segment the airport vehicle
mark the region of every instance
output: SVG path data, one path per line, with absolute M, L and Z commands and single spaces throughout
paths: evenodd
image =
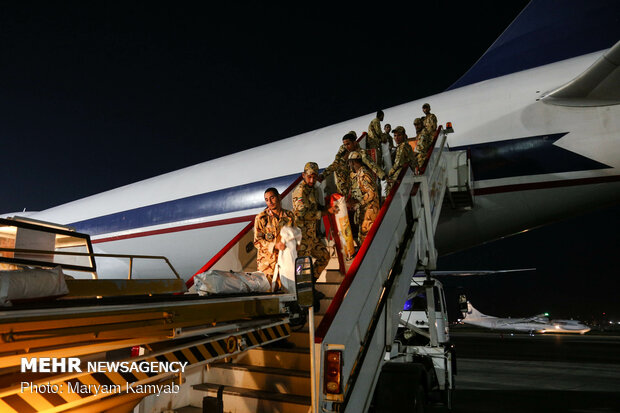
M 473 307 L 474 306 L 467 300 L 467 308 L 463 315 L 462 323 L 495 330 L 535 333 L 575 333 L 584 334 L 590 331 L 591 328 L 577 320 L 550 320 L 548 314 L 544 313 L 530 317 L 520 318 L 501 318 L 483 314 Z
M 439 94 L 384 110 L 386 122 L 408 126 L 424 102 L 429 102 L 442 123 L 450 119 L 460 130 L 449 142 L 450 150 L 463 150 L 474 179 L 462 198 L 449 197 L 455 209 L 445 209 L 438 226 L 437 244 L 440 254 L 461 249 L 620 201 L 620 150 L 615 139 L 620 129 L 620 99 L 617 95 L 620 30 L 614 19 L 618 14 L 618 2 L 598 1 L 569 2 L 559 7 L 552 1 L 533 1 L 468 72 L 449 89 Z M 204 265 L 206 257 L 213 256 L 263 208 L 263 190 L 271 186 L 282 190 L 294 181 L 307 161 L 316 161 L 322 169 L 330 164 L 344 134 L 351 130 L 364 131 L 373 115 L 365 115 L 338 124 L 186 168 L 42 211 L 27 213 L 32 218 L 69 225 L 91 235 L 95 250 L 104 253 L 135 253 L 167 256 L 184 279 L 188 279 Z M 155 274 L 156 268 L 146 265 L 135 269 L 137 276 Z M 118 270 L 126 270 L 127 263 L 110 261 L 101 264 L 101 268 L 119 266 Z M 477 208 L 468 208 L 474 196 Z M 279 162 L 271 162 L 278 155 Z
M 388 411 L 396 411 L 407 407 L 405 399 L 386 396 L 390 394 L 395 395 L 395 389 L 405 387 L 403 393 L 416 397 L 416 402 L 408 404 L 415 406 L 431 400 L 441 401 L 449 411 L 452 407 L 452 395 L 455 387 L 456 363 L 456 355 L 449 334 L 447 309 L 444 291 L 441 282 L 431 276 L 417 275 L 412 278 L 407 299 L 401 315 L 401 320 L 393 345 L 386 357 L 388 361 L 384 366 L 375 391 L 373 406 Z

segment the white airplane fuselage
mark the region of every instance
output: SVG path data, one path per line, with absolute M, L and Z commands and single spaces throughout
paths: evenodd
M 452 122 L 456 133 L 449 135 L 448 143 L 451 148 L 466 148 L 473 145 L 507 142 L 516 139 L 551 136 L 555 141 L 544 145 L 546 151 L 567 153 L 590 160 L 574 170 L 563 166 L 539 174 L 537 169 L 523 175 L 474 177 L 475 205 L 471 211 L 445 214 L 439 222 L 436 243 L 440 253 L 461 249 L 563 218 L 573 214 L 620 201 L 620 105 L 596 107 L 571 107 L 552 105 L 539 100 L 542 94 L 556 88 L 578 76 L 602 55 L 601 51 L 466 86 L 384 110 L 386 123 L 405 126 L 409 136 L 415 136 L 412 120 L 422 115 L 421 107 L 424 102 L 429 102 L 440 123 Z M 90 233 L 97 252 L 166 255 L 183 277 L 189 278 L 228 242 L 264 208 L 263 191 L 271 185 L 283 190 L 298 176 L 307 161 L 316 161 L 322 169 L 331 163 L 345 133 L 353 129 L 359 134 L 366 130 L 374 113 L 331 126 L 199 164 L 39 212 L 28 214 L 31 218 L 75 226 L 78 230 Z M 105 276 L 107 270 L 127 263 L 99 261 L 100 276 Z M 157 269 L 135 266 L 136 273 L 160 274 Z M 500 145 L 496 155 L 500 159 L 505 155 Z M 587 169 L 588 162 L 597 163 L 597 168 Z

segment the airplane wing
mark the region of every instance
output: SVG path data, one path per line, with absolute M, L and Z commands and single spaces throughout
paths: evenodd
M 611 105 L 620 103 L 620 41 L 619 41 L 583 73 L 571 81 L 557 89 L 543 95 L 542 100 L 547 103 L 564 106 L 574 106 L 585 107 Z

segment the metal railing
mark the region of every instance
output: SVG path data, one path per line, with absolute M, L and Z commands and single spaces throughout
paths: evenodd
M 56 255 L 73 256 L 94 258 L 96 257 L 129 259 L 129 267 L 127 279 L 132 280 L 133 263 L 134 259 L 140 259 L 163 260 L 169 267 L 177 279 L 182 279 L 167 257 L 163 256 L 138 255 L 118 254 L 96 253 L 66 252 L 68 251 L 55 251 L 28 249 L 0 248 L 1 252 L 10 252 L 22 254 L 41 255 Z M 76 266 L 76 265 L 30 260 L 26 265 L 30 265 L 47 267 L 54 266 L 60 266 L 67 269 L 76 271 L 89 272 L 92 274 L 94 279 L 98 279 L 97 272 L 88 267 Z M 20 265 L 26 261 L 0 256 L 0 262 Z

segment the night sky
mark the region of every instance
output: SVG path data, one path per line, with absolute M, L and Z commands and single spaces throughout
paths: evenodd
M 260 3 L 208 6 L 204 3 L 110 2 L 17 2 L 0 4 L 0 141 L 2 145 L 3 190 L 0 199 L 0 213 L 28 210 L 40 210 L 150 177 L 373 112 L 445 90 L 470 68 L 528 2 L 442 2 L 429 4 L 379 3 L 375 6 L 352 5 L 351 9 L 316 3 L 275 4 Z M 544 228 L 441 259 L 440 266 L 446 269 L 538 267 L 535 275 L 505 276 L 501 279 L 464 281 L 477 308 L 516 317 L 554 310 L 558 316 L 588 317 L 604 309 L 620 318 L 620 304 L 614 293 L 620 285 L 610 251 L 618 249 L 619 207 Z M 570 313 L 581 302 L 580 313 Z

